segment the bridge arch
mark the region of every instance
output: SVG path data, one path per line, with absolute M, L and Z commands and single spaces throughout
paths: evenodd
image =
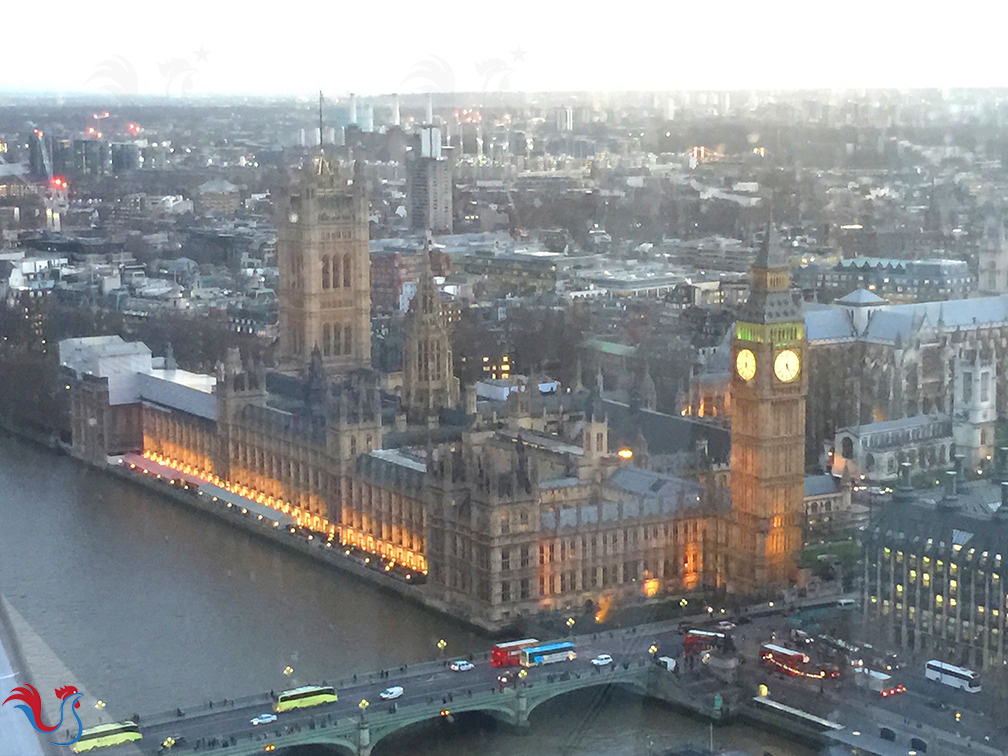
M 623 678 L 611 679 L 605 672 L 578 680 L 576 685 L 561 687 L 546 685 L 540 693 L 534 688 L 528 691 L 528 705 L 527 714 L 531 715 L 534 710 L 543 704 L 565 695 L 583 691 L 589 689 L 614 685 L 629 689 L 645 697 L 648 691 L 644 680 Z
M 334 742 L 326 740 L 288 746 L 278 747 L 275 753 L 281 756 L 304 756 L 308 754 L 330 756 L 357 756 L 357 747 L 347 741 Z

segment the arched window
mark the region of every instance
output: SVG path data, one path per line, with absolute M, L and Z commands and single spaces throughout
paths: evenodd
M 869 453 L 865 459 L 865 467 L 866 471 L 873 471 L 875 464 L 875 459 L 874 455 Z
M 340 288 L 342 284 L 341 281 L 341 275 L 340 256 L 334 255 L 332 259 L 332 288 Z
M 322 277 L 322 289 L 330 289 L 330 259 L 328 255 L 323 256 L 321 261 Z
M 846 459 L 853 459 L 853 440 L 849 437 L 843 437 L 841 445 L 841 455 Z
M 343 285 L 346 287 L 352 287 L 352 258 L 349 254 L 344 256 L 343 261 Z
M 343 327 L 343 353 L 348 355 L 353 353 L 351 326 L 348 324 Z
M 323 356 L 330 356 L 331 352 L 332 332 L 331 325 L 327 323 L 323 325 L 323 348 L 322 346 Z

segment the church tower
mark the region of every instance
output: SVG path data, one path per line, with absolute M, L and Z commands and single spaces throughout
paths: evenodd
M 326 374 L 343 373 L 370 365 L 371 332 L 370 323 L 369 206 L 360 163 L 355 163 L 352 179 L 341 173 L 320 156 L 304 172 L 299 189 L 281 209 L 278 221 L 279 311 L 282 369 L 296 371 L 307 370 L 314 348 L 319 349 Z
M 449 332 L 439 293 L 434 281 L 430 263 L 430 242 L 429 238 L 423 254 L 423 261 L 417 291 L 410 304 L 404 326 L 402 403 L 409 422 L 425 422 L 438 415 L 440 410 L 457 407 L 459 399 L 459 380 L 455 377 Z
M 753 267 L 750 299 L 737 320 L 731 342 L 732 372 L 731 472 L 730 479 L 733 518 L 731 580 L 744 592 L 780 584 L 793 577 L 797 552 L 801 549 L 804 506 L 804 444 L 807 377 L 805 366 L 807 347 L 802 309 L 789 290 L 790 278 L 775 229 L 770 223 Z

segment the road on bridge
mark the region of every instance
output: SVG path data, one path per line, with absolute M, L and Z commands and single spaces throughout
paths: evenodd
M 368 712 L 388 711 L 394 703 L 380 700 L 380 692 L 389 687 L 401 685 L 404 694 L 394 702 L 398 706 L 439 703 L 450 710 L 453 702 L 473 695 L 500 691 L 499 675 L 508 670 L 489 666 L 489 652 L 473 659 L 474 669 L 460 672 L 450 670 L 451 658 L 379 672 L 333 683 L 321 681 L 333 686 L 340 699 L 335 703 L 279 713 L 275 722 L 259 726 L 251 724 L 252 718 L 272 712 L 273 699 L 268 692 L 258 701 L 214 702 L 213 709 L 203 705 L 199 714 L 183 712 L 181 717 L 142 718 L 140 722 L 143 739 L 138 745 L 144 753 L 189 751 L 199 744 L 268 740 L 325 723 L 329 725 L 361 719 L 360 701 L 369 701 Z M 525 680 L 519 680 L 513 673 L 507 687 L 534 686 L 566 672 L 584 675 L 605 675 L 609 669 L 651 658 L 650 647 L 656 643 L 661 654 L 678 655 L 681 645 L 675 623 L 602 632 L 573 637 L 578 654 L 575 660 L 530 669 Z M 609 654 L 615 662 L 608 669 L 595 667 L 590 661 L 600 654 Z M 116 754 L 136 753 L 136 746 L 124 746 L 110 750 Z M 160 747 L 171 736 L 177 745 L 169 751 Z

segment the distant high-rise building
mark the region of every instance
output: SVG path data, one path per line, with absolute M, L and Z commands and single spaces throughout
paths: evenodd
M 573 109 L 570 107 L 561 107 L 556 112 L 556 130 L 559 132 L 568 132 L 573 130 Z
M 442 156 L 440 128 L 428 126 L 421 128 L 419 150 L 414 149 L 414 156 L 407 162 L 409 213 L 411 228 L 418 230 L 429 230 L 435 233 L 452 233 L 452 167 L 450 161 Z
M 114 174 L 119 175 L 133 172 L 139 170 L 142 165 L 142 155 L 140 146 L 134 142 L 111 143 L 111 158 L 112 170 Z
M 361 165 L 355 163 L 352 182 L 321 157 L 306 172 L 301 184 L 281 211 L 278 220 L 278 266 L 280 270 L 279 307 L 282 367 L 307 369 L 314 348 L 319 348 L 324 369 L 330 374 L 370 366 L 371 334 L 370 329 L 369 205 Z
M 1008 293 L 1008 243 L 1006 239 L 1003 221 L 999 218 L 990 218 L 987 222 L 984 236 L 978 254 L 978 260 L 979 288 L 981 292 L 991 294 Z

